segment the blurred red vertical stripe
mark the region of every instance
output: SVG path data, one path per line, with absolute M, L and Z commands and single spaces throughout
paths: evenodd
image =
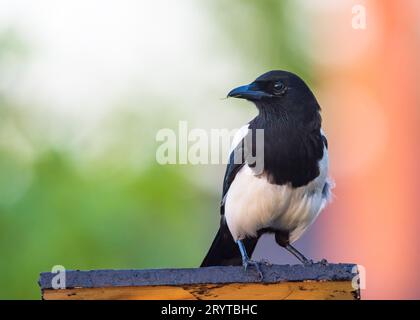
M 364 298 L 372 299 L 411 298 L 419 298 L 420 268 L 419 240 L 420 212 L 419 173 L 420 151 L 418 145 L 420 136 L 419 123 L 419 97 L 416 91 L 419 87 L 419 35 L 420 1 L 365 1 L 368 6 L 368 28 L 370 15 L 375 14 L 378 31 L 368 53 L 346 67 L 340 66 L 324 75 L 325 87 L 336 80 L 337 73 L 341 74 L 341 87 L 345 89 L 335 97 L 336 112 L 353 112 L 339 108 L 350 108 L 363 102 L 354 93 L 354 88 L 375 96 L 375 102 L 384 116 L 386 127 L 385 145 L 364 170 L 360 170 L 356 174 L 345 176 L 338 172 L 340 164 L 334 163 L 338 157 L 343 162 L 331 142 L 331 152 L 332 172 L 337 178 L 336 199 L 320 223 L 319 234 L 324 247 L 319 248 L 318 255 L 327 254 L 335 261 L 358 262 L 366 268 L 366 290 L 362 293 Z M 359 127 L 355 118 L 340 117 L 345 128 L 352 128 L 364 136 L 364 147 L 369 148 L 370 138 L 375 132 L 377 123 L 375 118 L 371 119 L 371 127 Z M 346 142 L 351 141 L 355 131 L 348 130 L 343 133 Z M 349 37 L 342 40 L 357 42 L 357 32 L 349 32 Z M 356 159 L 361 148 L 350 143 L 345 147 L 354 150 Z M 334 135 L 334 130 L 329 130 L 330 138 Z M 332 138 L 336 144 L 341 142 L 336 139 Z M 352 162 L 351 155 L 346 161 Z M 337 120 L 331 116 L 331 121 Z

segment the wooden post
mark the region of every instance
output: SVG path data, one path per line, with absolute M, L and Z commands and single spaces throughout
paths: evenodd
M 164 299 L 168 300 L 175 299 L 185 300 L 206 299 L 269 299 L 273 300 L 290 299 L 360 299 L 360 291 L 352 286 L 357 275 L 357 265 L 349 264 L 325 264 L 317 263 L 310 266 L 296 265 L 264 265 L 260 266 L 265 277 L 261 281 L 252 266 L 246 271 L 241 267 L 211 267 L 191 269 L 120 270 L 65 271 L 65 277 L 66 289 L 53 289 L 52 285 L 55 274 L 47 272 L 41 274 L 39 282 L 42 293 L 42 298 L 47 300 L 62 299 L 133 299 L 143 300 Z

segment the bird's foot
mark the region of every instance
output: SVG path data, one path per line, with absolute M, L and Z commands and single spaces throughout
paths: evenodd
M 306 259 L 302 261 L 303 265 L 306 266 L 312 266 L 314 263 L 312 259 Z
M 326 259 L 322 259 L 319 261 L 315 262 L 312 260 L 306 259 L 308 260 L 303 261 L 303 263 L 305 266 L 309 266 L 315 264 L 321 264 L 319 265 L 327 266 L 329 264 L 327 260 Z
M 316 262 L 322 265 L 326 266 L 330 263 L 325 259 L 322 259 L 318 262 Z
M 292 254 L 305 266 L 310 266 L 314 264 L 313 260 L 307 258 L 295 248 L 292 245 L 288 244 L 285 246 L 286 250 L 287 250 Z
M 261 281 L 262 281 L 264 277 L 259 264 L 261 264 L 258 262 L 253 260 L 247 259 L 243 261 L 243 266 L 245 271 L 247 271 L 249 265 L 253 265 L 255 268 L 258 274 L 260 282 Z

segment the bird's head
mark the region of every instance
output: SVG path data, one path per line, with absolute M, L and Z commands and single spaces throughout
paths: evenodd
M 315 97 L 309 88 L 301 78 L 291 72 L 276 70 L 267 72 L 259 77 L 253 82 L 247 85 L 241 86 L 234 89 L 228 93 L 228 97 L 241 98 L 254 102 L 261 114 L 275 119 L 278 116 L 285 118 L 293 117 L 300 121 L 306 120 L 310 121 L 312 117 L 318 115 L 320 108 Z

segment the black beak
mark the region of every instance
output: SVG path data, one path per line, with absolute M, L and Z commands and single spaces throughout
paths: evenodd
M 252 101 L 256 100 L 260 100 L 265 97 L 272 97 L 272 95 L 260 90 L 256 84 L 255 83 L 251 83 L 251 84 L 238 87 L 234 89 L 228 93 L 227 97 L 231 97 L 245 99 Z

